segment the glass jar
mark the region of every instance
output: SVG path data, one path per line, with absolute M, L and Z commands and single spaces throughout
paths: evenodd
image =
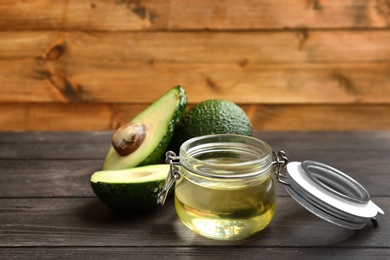
M 232 135 L 212 135 L 190 139 L 181 146 L 179 159 L 180 163 L 179 173 L 181 177 L 176 180 L 175 195 L 175 207 L 179 218 L 186 226 L 194 232 L 209 238 L 223 240 L 236 240 L 245 238 L 258 232 L 266 227 L 271 221 L 274 215 L 276 203 L 275 190 L 275 181 L 272 169 L 272 148 L 266 143 L 258 139 L 246 136 Z
M 262 230 L 271 222 L 276 208 L 275 179 L 283 185 L 290 196 L 306 209 L 324 220 L 342 227 L 355 230 L 363 228 L 370 221 L 377 225 L 375 217 L 377 213 L 384 214 L 383 210 L 370 200 L 369 194 L 360 184 L 344 173 L 328 165 L 315 161 L 289 162 L 283 150 L 275 153 L 269 145 L 263 141 L 249 136 L 233 135 L 210 135 L 193 138 L 182 144 L 178 158 L 173 152 L 166 152 L 166 162 L 170 164 L 170 171 L 162 189 L 158 194 L 157 203 L 163 205 L 172 185 L 176 182 L 175 193 L 175 206 L 178 217 L 190 229 L 194 232 L 209 238 L 221 240 L 236 240 L 245 238 Z

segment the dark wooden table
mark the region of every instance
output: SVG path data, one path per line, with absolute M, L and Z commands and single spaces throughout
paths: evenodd
M 390 206 L 390 132 L 341 132 L 337 133 L 289 132 L 256 132 L 255 136 L 266 141 L 276 150 L 284 149 L 291 161 L 309 159 L 324 162 L 342 170 L 366 187 L 372 198 L 387 214 L 378 217 L 379 227 L 374 227 L 370 222 L 364 229 L 356 231 L 347 230 L 328 223 L 309 213 L 288 196 L 282 185 L 278 184 L 277 190 L 278 198 L 277 212 L 271 224 L 263 231 L 247 240 L 231 242 L 209 240 L 193 233 L 183 226 L 176 216 L 172 198 L 168 199 L 166 205 L 146 214 L 130 217 L 122 216 L 110 210 L 97 199 L 90 187 L 89 178 L 93 172 L 100 169 L 109 146 L 111 132 L 70 133 L 0 133 L 0 259 L 24 258 L 111 259 L 117 258 L 132 259 L 198 259 L 222 258 L 227 259 L 316 259 L 320 258 L 335 259 L 390 259 L 390 226 L 389 222 Z

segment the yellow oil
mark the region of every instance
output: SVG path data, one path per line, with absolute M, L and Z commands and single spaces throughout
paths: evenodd
M 175 205 L 178 216 L 183 223 L 190 229 L 199 234 L 209 238 L 221 240 L 236 240 L 245 238 L 254 234 L 265 228 L 271 221 L 274 215 L 276 201 L 274 187 L 274 180 L 271 173 L 249 185 L 243 185 L 226 182 L 226 183 L 221 182 L 217 184 L 210 185 L 207 181 L 203 183 L 196 183 L 186 178 L 181 178 L 177 181 L 175 191 Z

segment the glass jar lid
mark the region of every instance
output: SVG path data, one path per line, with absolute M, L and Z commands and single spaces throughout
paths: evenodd
M 302 162 L 289 162 L 286 167 L 286 171 L 283 183 L 287 192 L 301 205 L 308 210 L 319 217 L 331 223 L 350 229 L 361 229 L 370 221 L 375 220 L 376 213 L 385 214 L 382 210 L 370 200 L 370 196 L 364 187 L 355 180 L 342 172 L 328 165 L 313 161 L 306 161 Z

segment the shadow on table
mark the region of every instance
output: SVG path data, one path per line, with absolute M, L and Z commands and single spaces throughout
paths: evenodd
M 165 246 L 174 244 L 179 245 L 184 244 L 180 237 L 178 237 L 172 227 L 177 220 L 176 214 L 174 210 L 174 206 L 172 202 L 168 202 L 165 206 L 156 208 L 152 210 L 137 214 L 121 214 L 109 208 L 98 199 L 92 198 L 88 198 L 89 202 L 84 207 L 79 209 L 78 215 L 83 227 L 89 232 L 93 234 L 104 234 L 101 238 L 99 243 L 110 245 L 111 241 L 121 240 L 114 245 L 133 246 L 155 246 L 159 245 Z
M 98 224 L 111 223 L 113 222 L 118 223 L 129 223 L 136 222 L 140 221 L 145 222 L 156 217 L 154 216 L 159 213 L 162 209 L 158 207 L 154 209 L 139 213 L 124 213 L 118 212 L 108 207 L 102 202 L 97 198 L 95 199 L 91 199 L 90 203 L 88 203 L 86 207 L 80 211 L 80 215 L 83 220 L 89 223 L 94 223 Z
M 337 226 L 322 219 L 314 215 L 303 208 L 301 208 L 297 205 L 292 205 L 289 209 L 275 215 L 273 226 L 273 235 L 280 238 L 281 243 L 292 244 L 287 240 L 293 240 L 294 245 L 299 246 L 338 246 L 350 244 L 350 242 L 361 236 L 362 233 L 369 233 L 375 230 L 375 227 L 369 222 L 366 227 L 361 230 L 352 230 Z

